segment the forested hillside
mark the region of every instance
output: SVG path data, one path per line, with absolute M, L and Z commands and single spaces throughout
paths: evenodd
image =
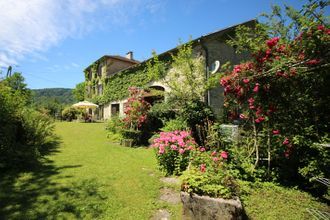
M 45 89 L 38 89 L 32 90 L 33 94 L 33 99 L 34 101 L 37 105 L 43 103 L 53 101 L 58 102 L 58 103 L 63 105 L 72 104 L 75 102 L 72 92 L 72 89 L 64 88 L 47 88 Z

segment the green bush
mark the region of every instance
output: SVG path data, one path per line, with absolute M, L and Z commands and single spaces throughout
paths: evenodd
M 107 136 L 109 140 L 113 142 L 117 142 L 121 140 L 122 140 L 123 136 L 122 134 L 123 132 L 124 124 L 120 117 L 117 117 L 113 116 L 108 120 L 106 125 L 106 129 L 108 132 Z
M 82 111 L 77 109 L 78 108 L 70 107 L 66 107 L 62 112 L 62 119 L 67 121 L 71 121 L 77 119 L 79 115 L 83 114 L 82 113 Z
M 0 168 L 22 167 L 31 163 L 37 162 L 40 157 L 48 152 L 56 143 L 56 138 L 53 134 L 53 124 L 49 118 L 34 110 L 32 108 L 26 107 L 29 101 L 27 96 L 22 95 L 20 89 L 14 89 L 6 85 L 5 81 L 0 81 L 0 140 Z
M 163 124 L 167 121 L 175 118 L 176 114 L 177 113 L 173 110 L 175 106 L 172 106 L 171 103 L 165 102 L 159 102 L 161 103 L 157 103 L 152 106 L 149 111 L 148 114 L 149 117 L 158 118 Z
M 132 140 L 132 146 L 135 146 L 140 144 L 141 142 L 141 136 L 142 132 L 138 130 L 127 129 L 123 129 L 122 131 L 122 135 L 124 139 L 131 140 Z
M 167 132 L 174 131 L 184 130 L 188 130 L 188 128 L 187 123 L 183 120 L 179 118 L 175 119 L 172 119 L 166 122 L 163 128 L 161 128 L 161 131 Z
M 205 152 L 203 148 L 199 149 L 192 152 L 191 160 L 191 164 L 188 170 L 185 171 L 181 177 L 182 183 L 181 190 L 190 193 L 195 193 L 199 195 L 206 195 L 212 197 L 218 197 L 227 199 L 232 198 L 238 196 L 239 192 L 239 187 L 233 176 L 227 166 L 227 162 L 228 156 L 227 152 Z
M 115 134 L 120 134 L 122 131 L 124 127 L 124 123 L 121 118 L 117 116 L 114 116 L 110 118 L 107 122 L 106 126 L 106 130 Z
M 210 107 L 205 103 L 199 100 L 192 100 L 186 102 L 183 107 L 179 112 L 179 116 L 182 121 L 185 121 L 192 132 L 192 134 L 196 141 L 199 145 L 203 145 L 205 141 L 199 134 L 198 130 L 200 130 L 200 127 L 203 127 L 207 121 L 214 121 L 215 117 Z

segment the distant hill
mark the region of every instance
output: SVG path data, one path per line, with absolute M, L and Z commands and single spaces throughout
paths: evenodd
M 72 91 L 74 89 L 62 88 L 46 88 L 44 89 L 34 89 L 32 90 L 34 103 L 38 105 L 39 104 L 43 104 L 49 102 L 54 102 L 54 101 L 62 105 L 70 105 L 74 103 L 75 101 Z

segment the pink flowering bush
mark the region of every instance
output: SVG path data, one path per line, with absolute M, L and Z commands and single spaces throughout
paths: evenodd
M 191 151 L 196 148 L 196 144 L 189 131 L 175 131 L 173 132 L 161 132 L 160 137 L 153 140 L 153 144 L 151 146 L 156 149 L 156 156 L 160 169 L 164 171 L 168 175 L 178 175 L 188 167 Z
M 125 117 L 123 120 L 127 128 L 133 130 L 139 130 L 139 129 L 146 120 L 147 118 L 147 113 L 150 107 L 150 104 L 145 101 L 142 96 L 143 94 L 143 90 L 141 90 L 135 87 L 130 87 L 129 90 L 130 96 L 127 101 L 124 111 L 125 115 Z
M 239 190 L 238 185 L 235 180 L 228 165 L 229 156 L 228 152 L 224 151 L 216 151 L 206 152 L 202 147 L 192 152 L 191 160 L 191 164 L 188 170 L 184 172 L 182 176 L 181 175 L 182 183 L 181 190 L 190 193 L 195 193 L 199 195 L 207 195 L 213 197 L 228 198 L 232 198 L 238 195 Z

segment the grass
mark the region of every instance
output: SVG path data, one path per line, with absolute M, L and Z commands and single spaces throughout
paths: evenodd
M 169 187 L 179 191 L 179 186 L 168 185 L 159 180 L 162 175 L 157 169 L 153 150 L 143 148 L 129 148 L 110 143 L 106 136 L 103 123 L 71 123 L 64 122 L 56 124 L 56 133 L 60 136 L 62 141 L 58 147 L 40 163 L 23 170 L 0 172 L 0 219 L 128 219 L 149 219 L 159 209 L 166 209 L 170 211 L 173 219 L 181 219 L 181 205 L 174 205 L 159 201 L 160 188 Z M 294 189 L 285 188 L 269 183 L 255 184 L 246 187 L 248 193 L 242 198 L 247 215 L 249 219 L 313 219 L 311 215 L 305 209 L 312 208 L 329 212 L 329 200 L 323 201 L 317 200 L 307 193 Z
M 325 212 L 330 212 L 329 204 L 329 200 L 325 198 L 323 201 L 315 198 L 309 194 L 293 188 L 287 188 L 270 183 L 260 183 L 258 184 L 253 184 L 253 186 L 248 186 L 247 189 L 248 193 L 240 199 L 244 200 L 243 201 L 245 210 L 247 215 L 249 219 L 276 220 L 301 220 L 305 219 L 307 220 L 314 219 L 312 215 L 307 211 L 307 208 Z
M 159 190 L 163 185 L 159 179 L 161 174 L 157 170 L 154 154 L 153 150 L 142 148 L 127 148 L 110 143 L 107 138 L 103 123 L 64 123 L 56 123 L 56 132 L 61 137 L 62 143 L 52 155 L 46 157 L 43 163 L 22 171 L 11 171 L 0 174 L 0 219 L 149 219 L 157 209 L 168 208 L 172 213 L 174 219 L 179 219 L 180 206 L 167 205 L 158 201 L 159 195 Z

